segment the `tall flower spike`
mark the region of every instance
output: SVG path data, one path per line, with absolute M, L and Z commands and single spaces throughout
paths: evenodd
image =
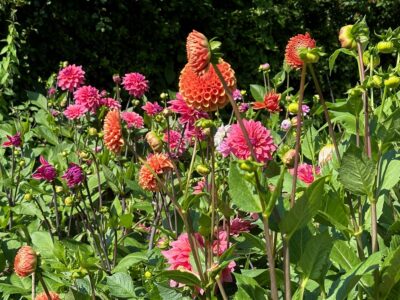
M 197 31 L 193 30 L 188 36 L 186 45 L 188 64 L 193 70 L 196 74 L 200 74 L 203 71 L 208 68 L 211 58 L 211 53 L 209 45 L 208 40 L 203 34 Z
M 299 34 L 291 38 L 288 43 L 286 47 L 285 54 L 285 59 L 287 64 L 291 67 L 295 69 L 300 69 L 304 63 L 304 59 L 301 58 L 301 51 L 304 49 L 312 49 L 316 47 L 316 43 L 314 39 L 312 39 L 309 33 L 304 34 Z
M 121 124 L 120 114 L 118 110 L 112 110 L 107 113 L 105 118 L 104 125 L 104 143 L 109 150 L 115 153 L 119 153 L 124 145 L 124 141 L 122 137 L 122 133 Z

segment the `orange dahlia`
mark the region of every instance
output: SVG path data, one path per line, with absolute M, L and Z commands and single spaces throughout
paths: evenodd
M 189 66 L 193 69 L 194 72 L 198 74 L 205 70 L 208 66 L 210 62 L 211 56 L 211 52 L 209 46 L 208 39 L 201 33 L 197 31 L 193 30 L 188 36 L 186 46 L 188 62 Z
M 173 169 L 173 165 L 171 161 L 166 154 L 161 153 L 157 153 L 149 156 L 145 164 L 141 168 L 139 172 L 139 183 L 142 188 L 151 191 L 159 191 L 159 185 L 156 176 L 160 179 L 164 174 Z
M 18 251 L 14 261 L 14 269 L 16 274 L 20 277 L 26 277 L 30 275 L 35 271 L 37 264 L 37 255 L 33 248 L 29 246 L 22 246 Z
M 280 110 L 279 104 L 280 98 L 281 95 L 274 92 L 274 91 L 268 92 L 270 93 L 265 94 L 263 102 L 254 102 L 253 104 L 253 108 L 254 110 L 265 109 L 271 113 L 279 112 Z
M 181 72 L 179 80 L 179 92 L 189 107 L 202 111 L 214 111 L 225 106 L 230 101 L 218 77 L 213 68 L 209 68 L 201 74 L 196 74 L 188 62 Z M 235 72 L 228 63 L 227 63 L 221 59 L 217 65 L 223 76 L 231 93 L 236 89 L 236 83 Z
M 311 49 L 316 47 L 316 40 L 312 39 L 309 33 L 305 33 L 307 34 L 299 34 L 291 38 L 288 43 L 286 47 L 285 54 L 285 59 L 287 64 L 291 67 L 295 69 L 298 69 L 302 67 L 304 62 L 301 58 L 300 55 L 300 51 L 303 49 L 311 48 Z
M 104 125 L 104 143 L 109 150 L 115 153 L 119 153 L 124 143 L 122 136 L 120 113 L 118 110 L 112 110 L 107 113 L 105 118 Z
M 45 292 L 43 292 L 39 294 L 35 297 L 35 300 L 49 300 L 49 299 Z M 49 291 L 49 293 L 51 300 L 61 300 L 60 296 L 56 293 L 52 291 Z

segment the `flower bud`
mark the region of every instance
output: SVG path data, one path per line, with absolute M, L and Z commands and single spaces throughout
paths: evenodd
M 162 114 L 164 117 L 168 117 L 172 115 L 173 115 L 173 113 L 170 109 L 166 108 L 164 108 L 163 112 L 162 110 Z
M 147 133 L 145 137 L 148 144 L 149 144 L 153 151 L 157 152 L 161 151 L 163 143 L 159 136 L 153 131 L 151 131 Z
M 382 79 L 381 77 L 377 75 L 373 75 L 373 76 L 368 78 L 367 85 L 368 88 L 380 88 L 382 85 Z
M 356 49 L 357 47 L 357 43 L 352 34 L 351 31 L 353 27 L 353 25 L 346 25 L 341 28 L 339 34 L 339 39 L 342 48 L 352 49 Z
M 103 130 L 102 132 L 101 130 L 99 133 L 98 131 L 98 136 L 99 138 L 103 138 L 104 134 Z
M 63 187 L 61 186 L 57 186 L 55 187 L 56 193 L 60 193 L 63 192 Z
M 257 170 L 257 166 L 250 161 L 246 160 L 247 161 L 244 161 L 240 163 L 239 164 L 239 168 L 244 171 L 249 172 L 253 172 Z
M 380 41 L 379 43 L 378 41 L 377 48 L 380 53 L 391 54 L 394 50 L 394 45 L 392 41 Z
M 146 279 L 150 279 L 152 277 L 152 273 L 148 271 L 147 270 L 144 274 L 144 276 Z
M 70 207 L 73 205 L 74 201 L 73 197 L 66 197 L 64 200 L 64 202 L 65 206 Z
M 132 105 L 135 107 L 139 105 L 140 104 L 140 100 L 136 99 L 133 99 L 132 101 Z
M 293 114 L 297 114 L 299 107 L 298 103 L 297 102 L 293 102 L 289 104 L 287 110 L 288 108 L 289 113 Z
M 18 163 L 21 168 L 23 168 L 24 167 L 26 163 L 25 164 L 25 160 L 20 160 L 19 163 Z
M 282 157 L 282 162 L 289 168 L 293 168 L 295 160 L 296 155 L 296 151 L 293 149 L 289 149 Z
M 163 93 L 160 94 L 160 98 L 163 100 L 168 98 L 168 93 L 163 92 Z
M 370 66 L 371 62 L 371 55 L 370 51 L 365 51 L 363 54 L 363 62 L 365 66 Z M 373 68 L 376 68 L 380 63 L 380 59 L 379 55 L 373 55 L 372 58 Z
M 196 126 L 204 129 L 207 128 L 212 128 L 214 125 L 213 121 L 209 119 L 205 119 L 203 118 L 196 121 Z
M 32 194 L 31 193 L 27 193 L 25 194 L 23 199 L 26 201 L 28 201 L 28 202 L 32 200 Z
M 203 176 L 207 176 L 210 172 L 210 168 L 203 164 L 201 164 L 196 166 L 196 172 L 201 175 Z
M 397 88 L 400 84 L 400 78 L 394 75 L 390 75 L 388 79 L 384 80 L 384 85 L 389 88 Z
M 120 75 L 118 74 L 114 74 L 112 78 L 115 84 L 119 85 L 122 81 Z
M 265 72 L 270 70 L 270 65 L 267 63 L 263 63 L 265 64 L 261 64 L 258 69 L 261 73 L 261 71 Z
M 26 277 L 30 275 L 34 272 L 35 272 L 37 264 L 37 255 L 33 248 L 29 246 L 22 246 L 18 251 L 14 261 L 14 269 L 16 274 L 20 277 Z
M 96 136 L 97 134 L 98 133 L 96 128 L 92 127 L 91 126 L 88 130 L 88 134 L 91 136 Z
M 335 149 L 333 144 L 327 144 L 320 150 L 318 158 L 318 163 L 320 167 L 322 167 L 332 160 Z
M 300 52 L 300 56 L 301 60 L 305 63 L 314 63 L 318 62 L 319 59 L 319 55 L 317 53 L 313 52 L 312 53 L 309 49 L 305 48 Z

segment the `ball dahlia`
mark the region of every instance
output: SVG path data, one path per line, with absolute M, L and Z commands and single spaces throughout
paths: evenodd
M 74 120 L 80 118 L 84 116 L 88 110 L 85 106 L 77 104 L 71 104 L 65 109 L 63 113 L 67 119 L 68 118 L 70 120 Z
M 147 159 L 146 163 L 142 166 L 139 172 L 139 185 L 144 189 L 151 191 L 158 191 L 160 187 L 159 186 L 157 178 L 160 180 L 163 175 L 173 169 L 173 165 L 171 161 L 168 156 L 162 153 L 151 154 Z
M 88 111 L 93 112 L 95 112 L 98 107 L 102 105 L 101 100 L 100 92 L 95 87 L 89 86 L 85 86 L 78 88 L 74 93 L 74 99 L 76 104 L 85 107 Z
M 22 246 L 18 251 L 14 261 L 14 269 L 16 274 L 20 277 L 26 277 L 30 275 L 34 272 L 35 272 L 37 264 L 37 255 L 33 248 L 29 246 Z
M 307 34 L 299 34 L 291 38 L 290 39 L 286 47 L 285 54 L 285 59 L 287 64 L 291 67 L 295 69 L 299 69 L 303 66 L 304 62 L 301 58 L 300 55 L 301 50 L 304 49 L 311 48 L 311 49 L 316 47 L 316 40 L 312 39 L 309 33 L 305 33 Z
M 208 40 L 203 34 L 195 30 L 193 30 L 187 37 L 186 49 L 187 53 L 188 64 L 192 69 L 195 73 L 199 74 L 206 69 L 209 65 L 211 57 L 211 53 L 209 45 Z
M 146 80 L 145 76 L 139 73 L 135 72 L 131 73 L 129 73 L 124 75 L 123 79 L 122 84 L 127 92 L 136 98 L 141 98 L 149 89 L 149 84 L 148 80 Z
M 254 150 L 257 161 L 261 162 L 265 162 L 272 159 L 273 154 L 277 148 L 274 142 L 269 130 L 262 125 L 259 121 L 248 120 L 244 119 L 243 122 Z M 228 134 L 225 140 L 227 145 L 230 149 L 233 154 L 240 159 L 246 159 L 251 157 L 251 153 L 248 147 L 244 136 L 239 124 L 233 124 L 230 129 Z
M 122 132 L 120 116 L 120 112 L 117 110 L 112 110 L 107 113 L 104 122 L 104 143 L 107 148 L 111 151 L 115 153 L 120 153 L 121 149 L 124 144 L 124 141 L 122 137 Z
M 142 117 L 138 114 L 135 112 L 122 112 L 121 115 L 122 121 L 123 119 L 126 123 L 128 128 L 132 128 L 140 129 L 144 127 L 144 121 Z
M 230 101 L 218 77 L 213 68 L 209 68 L 201 74 L 197 74 L 188 63 L 181 72 L 179 80 L 179 91 L 183 98 L 185 100 L 189 107 L 202 111 L 214 111 L 225 106 Z M 236 89 L 236 83 L 235 72 L 228 63 L 227 63 L 221 59 L 217 65 L 223 76 L 231 93 Z
M 67 90 L 71 92 L 75 89 L 82 85 L 84 81 L 84 77 L 85 73 L 82 68 L 82 66 L 77 66 L 74 64 L 66 67 L 59 71 L 57 78 L 57 85 L 63 90 Z

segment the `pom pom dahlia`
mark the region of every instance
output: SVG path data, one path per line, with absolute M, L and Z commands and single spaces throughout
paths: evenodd
M 100 104 L 109 108 L 110 109 L 120 109 L 121 107 L 121 106 L 120 102 L 112 98 L 108 97 L 107 98 L 103 98 L 100 100 Z
M 89 86 L 85 86 L 78 88 L 74 93 L 74 99 L 76 104 L 85 107 L 88 111 L 93 112 L 95 112 L 98 107 L 101 106 L 101 97 L 99 91 L 95 87 Z
M 257 161 L 261 162 L 265 162 L 272 159 L 273 154 L 277 148 L 271 136 L 270 131 L 266 128 L 258 121 L 248 120 L 244 119 L 243 122 L 254 150 L 256 157 Z M 231 151 L 234 155 L 240 159 L 248 159 L 251 155 L 250 149 L 248 147 L 242 131 L 239 124 L 233 124 L 225 140 Z
M 142 117 L 138 114 L 135 112 L 122 112 L 121 115 L 122 120 L 123 120 L 127 123 L 127 127 L 130 128 L 134 127 L 132 128 L 140 129 L 144 127 L 144 121 Z
M 120 116 L 120 112 L 117 110 L 112 110 L 107 113 L 104 122 L 104 144 L 111 152 L 118 153 L 121 151 L 123 144 L 124 146 L 124 141 L 122 137 L 122 132 Z
M 196 110 L 188 106 L 184 99 L 183 98 L 180 93 L 176 93 L 176 99 L 168 102 L 168 104 L 171 106 L 167 107 L 173 112 L 180 114 L 179 121 L 179 123 L 183 125 L 185 124 L 194 125 L 195 122 L 199 119 L 203 118 L 207 118 L 209 117 L 207 113 Z
M 139 172 L 139 185 L 144 189 L 151 191 L 159 191 L 160 186 L 159 185 L 158 180 L 162 180 L 162 176 L 166 173 L 173 169 L 173 165 L 171 161 L 168 156 L 162 153 L 155 153 L 157 154 L 150 155 L 147 159 L 146 163 L 142 166 Z M 158 178 L 157 181 L 156 174 Z
M 202 111 L 214 111 L 225 106 L 230 101 L 220 81 L 213 68 L 209 68 L 201 74 L 196 74 L 188 63 L 181 72 L 179 80 L 179 91 L 183 98 L 185 100 L 189 107 Z M 231 93 L 236 89 L 236 81 L 235 74 L 230 65 L 221 59 L 217 66 L 221 72 Z
M 37 264 L 37 255 L 33 248 L 29 246 L 22 246 L 18 251 L 14 261 L 14 269 L 16 274 L 20 277 L 26 277 L 30 275 L 34 272 L 35 272 Z
M 152 102 L 147 102 L 142 108 L 149 116 L 153 116 L 161 112 L 163 109 L 157 102 L 151 103 Z
M 76 104 L 71 104 L 65 109 L 63 113 L 67 119 L 68 118 L 70 120 L 74 120 L 80 118 L 84 116 L 88 110 L 87 108 L 82 105 Z
M 279 112 L 280 110 L 279 104 L 280 98 L 280 94 L 278 94 L 272 91 L 272 92 L 267 93 L 264 97 L 264 98 L 263 102 L 254 102 L 253 105 L 253 109 L 256 110 L 261 109 L 265 109 L 271 113 Z
M 187 37 L 186 49 L 187 53 L 188 65 L 192 68 L 195 73 L 199 74 L 209 66 L 210 61 L 211 57 L 211 53 L 209 45 L 208 40 L 203 34 L 197 31 L 193 30 Z
M 67 181 L 67 184 L 69 188 L 73 188 L 82 183 L 84 179 L 84 175 L 82 170 L 81 167 L 76 164 L 72 163 L 70 163 L 69 167 L 62 177 L 64 179 Z
M 39 294 L 35 297 L 35 300 L 49 300 L 48 296 L 47 295 L 45 292 L 43 292 Z M 60 296 L 56 293 L 52 291 L 49 291 L 50 297 L 51 299 L 50 300 L 61 300 Z
M 127 92 L 136 98 L 141 98 L 149 89 L 149 84 L 148 80 L 146 80 L 145 76 L 139 73 L 135 72 L 131 73 L 129 73 L 124 75 L 123 79 L 122 84 Z
M 52 182 L 55 178 L 57 176 L 56 169 L 52 165 L 47 162 L 43 156 L 40 156 L 40 160 L 41 164 L 36 171 L 32 176 L 32 178 L 39 180 L 45 180 L 49 182 Z
M 288 43 L 286 47 L 285 54 L 285 59 L 287 64 L 291 67 L 295 69 L 299 69 L 303 66 L 304 62 L 300 57 L 300 51 L 303 49 L 307 48 L 311 48 L 311 49 L 316 47 L 316 43 L 314 39 L 312 39 L 309 33 L 305 33 L 307 34 L 299 34 L 291 38 Z
M 75 89 L 82 85 L 84 81 L 84 77 L 85 73 L 82 68 L 82 66 L 77 66 L 74 64 L 66 67 L 59 71 L 57 78 L 58 81 L 57 84 L 62 90 L 67 90 L 71 92 Z

